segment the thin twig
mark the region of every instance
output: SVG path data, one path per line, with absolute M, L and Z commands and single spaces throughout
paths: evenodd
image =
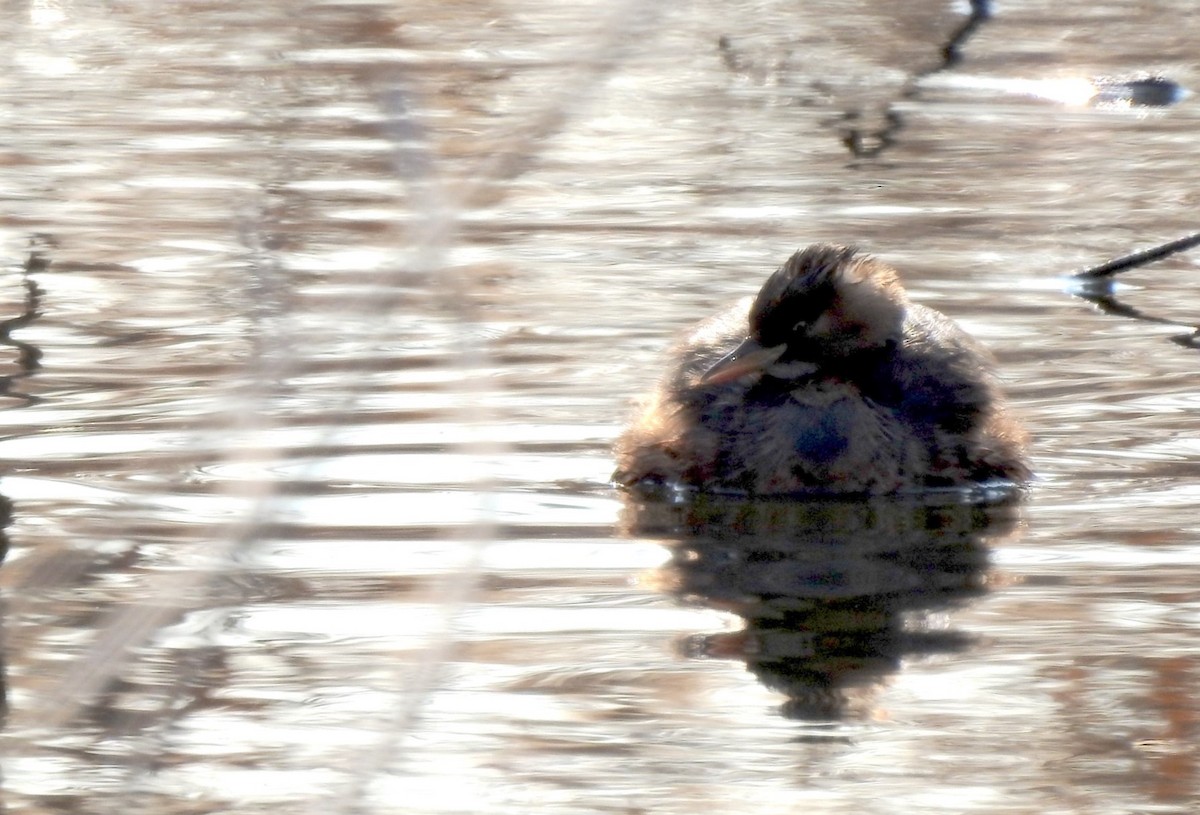
M 1182 238 L 1148 249 L 1139 251 L 1072 274 L 1071 279 L 1092 281 L 1103 280 L 1125 271 L 1133 269 L 1200 245 L 1200 231 Z

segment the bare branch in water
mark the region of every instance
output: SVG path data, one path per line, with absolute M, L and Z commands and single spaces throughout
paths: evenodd
M 1104 313 L 1149 323 L 1178 326 L 1189 329 L 1192 333 L 1171 338 L 1173 342 L 1188 348 L 1197 348 L 1200 341 L 1200 326 L 1149 314 L 1119 301 L 1113 291 L 1113 279 L 1117 274 L 1137 268 L 1200 245 L 1200 232 L 1158 246 L 1129 254 L 1078 272 L 1069 277 L 1073 284 L 1068 289 L 1071 294 L 1093 304 Z
M 1200 231 L 1174 241 L 1111 260 L 1097 266 L 1074 273 L 1070 277 L 1077 280 L 1092 281 L 1105 280 L 1119 273 L 1133 269 L 1200 245 Z

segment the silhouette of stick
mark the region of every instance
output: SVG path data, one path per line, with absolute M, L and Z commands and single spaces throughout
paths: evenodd
M 1171 341 L 1186 348 L 1200 349 L 1200 326 L 1152 315 L 1120 302 L 1114 295 L 1112 277 L 1119 273 L 1156 261 L 1200 244 L 1200 232 L 1161 245 L 1130 254 L 1073 274 L 1069 278 L 1080 282 L 1068 290 L 1072 295 L 1091 303 L 1104 313 L 1151 323 L 1177 326 L 1189 329 L 1192 333 L 1170 337 Z
M 1187 236 L 1156 247 L 1136 252 L 1072 274 L 1071 278 L 1080 280 L 1093 281 L 1104 280 L 1117 274 L 1164 258 L 1191 248 L 1200 244 L 1200 231 Z

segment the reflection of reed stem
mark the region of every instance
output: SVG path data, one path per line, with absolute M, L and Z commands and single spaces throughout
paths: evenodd
M 21 381 L 33 375 L 41 366 L 42 351 L 30 343 L 12 338 L 12 332 L 30 324 L 38 317 L 42 291 L 32 275 L 45 270 L 49 264 L 39 250 L 33 249 L 22 268 L 22 282 L 26 293 L 22 312 L 14 317 L 0 321 L 0 345 L 16 348 L 18 373 L 0 377 L 0 396 L 18 399 L 26 405 L 34 404 L 42 401 L 37 397 L 16 389 Z

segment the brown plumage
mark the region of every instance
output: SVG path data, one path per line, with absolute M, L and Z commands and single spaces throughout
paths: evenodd
M 943 314 L 909 301 L 891 266 L 846 247 L 816 245 L 796 253 L 766 281 L 759 293 L 695 327 L 672 352 L 668 372 L 617 444 L 616 482 L 627 487 L 662 485 L 762 495 L 807 492 L 881 494 L 1002 481 L 1020 484 L 1030 477 L 1023 453 L 1024 431 L 1007 415 L 990 354 Z

